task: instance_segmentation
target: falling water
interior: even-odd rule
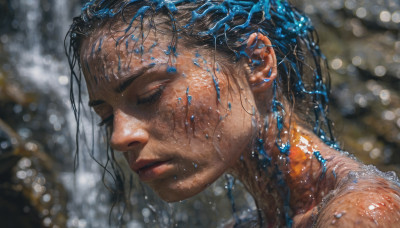
[[[0,110],[10,116],[7,123],[25,140],[39,142],[54,161],[54,171],[68,193],[67,210],[67,219],[66,223],[68,227],[106,227],[109,222],[109,214],[113,200],[101,181],[103,170],[89,155],[95,151],[94,155],[101,163],[105,163],[105,154],[99,149],[105,146],[97,144],[91,145],[92,140],[101,142],[102,136],[98,130],[91,128],[93,117],[90,112],[83,113],[81,126],[83,141],[78,159],[79,165],[74,173],[74,161],[76,121],[70,107],[69,94],[69,70],[64,52],[63,41],[72,17],[79,14],[82,0],[0,0],[0,13],[6,16],[1,16],[0,26],[0,75],[5,71],[9,80],[17,83],[27,95],[32,97],[28,105],[15,104],[8,110]],[[378,136],[364,137],[351,145],[362,145],[362,149],[373,159],[381,159],[384,165],[391,164],[398,165],[400,156],[391,152],[398,148],[400,140],[400,116],[398,91],[393,90],[399,83],[400,74],[398,69],[400,44],[397,40],[391,42],[392,33],[395,38],[400,21],[400,8],[396,1],[390,1],[387,9],[376,10],[381,1],[369,1],[376,6],[357,5],[360,1],[351,0],[317,1],[307,0],[304,8],[307,13],[315,15],[323,9],[327,12],[320,15],[329,26],[334,27],[334,31],[350,31],[357,38],[373,34],[374,30],[364,27],[374,21],[379,22],[373,28],[386,39],[378,39],[386,42],[391,51],[395,50],[392,59],[377,66],[368,63],[368,59],[362,55],[347,56],[334,50],[330,53],[329,47],[324,49],[331,58],[331,65],[344,86],[348,83],[359,85],[365,85],[368,89],[361,89],[354,95],[354,89],[346,97],[341,86],[335,87],[346,102],[342,104],[340,99],[336,98],[341,108],[339,112],[343,115],[358,116],[367,115],[363,110],[369,109],[375,110],[374,102],[384,106],[376,115],[372,112],[368,116],[384,119],[376,122],[392,126],[391,134]],[[128,227],[147,227],[162,226],[155,219],[162,220],[166,217],[156,217],[157,213],[175,217],[172,224],[178,227],[214,227],[232,216],[229,199],[225,197],[226,191],[223,179],[198,196],[174,205],[163,205],[152,197],[149,190],[139,184],[135,185],[137,194],[129,199],[134,208],[126,214],[123,219]],[[244,195],[237,183],[234,192],[228,191],[235,199],[237,213],[244,211],[250,213],[253,206],[250,195]],[[344,139],[358,139],[353,134]],[[369,135],[379,131],[378,125]],[[384,147],[377,143],[384,138]],[[322,32],[328,29],[319,25]],[[384,34],[380,31],[384,29],[389,30]],[[340,42],[339,47],[348,47]],[[83,105],[88,100],[83,96]],[[376,55],[378,48],[371,54]],[[356,72],[364,73],[362,77]],[[345,108],[352,104],[351,109]],[[348,102],[354,98],[354,102]]]
[[[64,38],[72,17],[79,13],[81,3],[77,0],[66,1],[50,0],[46,1],[34,0],[16,0],[5,3],[14,14],[10,25],[16,32],[2,35],[1,38],[5,51],[9,56],[8,61],[3,65],[3,69],[9,72],[14,81],[18,81],[25,91],[38,97],[29,106],[41,115],[26,117],[24,122],[14,129],[26,140],[35,140],[41,142],[53,159],[60,179],[68,193],[69,199],[67,204],[68,214],[67,227],[104,227],[104,224],[108,224],[108,217],[110,205],[108,192],[103,186],[101,179],[102,170],[98,164],[88,157],[88,146],[82,146],[79,158],[79,165],[74,173],[73,168],[73,163],[75,147],[74,134],[76,127],[76,121],[70,107],[69,94],[69,70],[64,52]],[[84,129],[87,143],[93,140],[89,137],[99,137],[90,133],[90,129]],[[83,118],[82,125],[91,126],[91,118]],[[14,109],[18,112],[20,108],[17,104]]]
[[[0,38],[8,58],[3,62],[2,69],[8,73],[8,80],[17,82],[27,93],[36,95],[34,99],[27,108],[15,103],[12,114],[23,115],[18,121],[8,122],[24,140],[39,142],[43,145],[44,151],[54,159],[55,173],[68,193],[66,227],[102,227],[109,226],[110,212],[114,200],[102,181],[104,170],[91,156],[102,164],[106,164],[106,154],[104,150],[104,137],[98,129],[93,127],[93,122],[98,120],[93,114],[82,106],[80,129],[80,149],[77,168],[74,172],[76,121],[70,105],[69,95],[70,71],[65,57],[63,44],[65,35],[71,22],[72,17],[78,15],[82,3],[78,0],[65,1],[51,0],[44,1],[36,0],[15,0],[4,3],[11,13],[10,26]],[[230,200],[226,197],[225,180],[223,178],[203,193],[191,199],[172,205],[161,202],[148,188],[138,183],[134,184],[130,199],[130,203],[121,221],[128,227],[162,227],[174,225],[176,227],[200,227],[209,226],[214,227],[232,217],[230,206]],[[238,214],[242,211],[249,213],[254,206],[250,196],[242,193],[238,184],[233,192],[230,188],[230,195],[235,195]],[[121,216],[118,209],[110,215],[114,218]],[[87,104],[87,94],[82,96],[83,104]],[[106,175],[105,180],[112,187],[113,182],[109,181],[110,177]],[[119,220],[110,222],[115,225]]]

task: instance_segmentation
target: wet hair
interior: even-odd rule
[[[328,110],[330,83],[326,60],[319,47],[316,33],[308,17],[301,13],[288,2],[280,0],[240,1],[236,0],[214,1],[208,1],[178,0],[174,1],[152,0],[92,0],[85,4],[79,17],[75,17],[67,35],[69,39],[67,54],[72,72],[71,76],[81,82],[79,58],[82,41],[103,24],[109,20],[120,16],[125,24],[125,32],[128,33],[137,28],[132,28],[134,20],[140,20],[139,26],[143,26],[143,21],[145,17],[155,20],[154,18],[162,15],[170,19],[170,24],[173,35],[170,47],[171,53],[175,52],[179,37],[183,36],[195,41],[197,45],[206,46],[219,53],[224,53],[234,61],[239,61],[241,57],[248,57],[244,50],[249,35],[255,32],[261,33],[270,39],[275,50],[278,63],[278,77],[274,84],[274,91],[273,111],[276,115],[278,128],[282,129],[283,119],[294,110],[304,124],[309,124],[315,133],[327,144],[335,148],[338,147],[332,132],[331,122],[327,116]],[[284,110],[284,106],[276,94],[283,94],[287,101],[291,103],[292,110]],[[278,139],[277,144],[279,144],[282,152],[287,153],[290,145],[286,145]],[[75,101],[72,96],[73,106],[77,114]],[[259,61],[253,60],[253,66],[257,65]],[[73,71],[76,64],[79,72]],[[154,27],[154,22],[148,25]]]
[[[79,17],[75,17],[66,38],[65,46],[71,70],[71,92],[73,92],[74,80],[80,85],[82,77],[80,58],[80,52],[83,40],[97,30],[103,28],[109,21],[119,23],[122,29],[128,36],[137,28],[141,29],[141,37],[133,37],[125,42],[137,42],[137,53],[142,52],[140,44],[145,38],[142,26],[148,26],[149,30],[157,31],[157,18],[163,18],[164,24],[170,25],[171,41],[167,54],[172,56],[178,51],[177,46],[182,37],[193,42],[198,46],[203,46],[222,54],[232,62],[239,62],[243,57],[251,59],[245,52],[247,38],[253,33],[257,32],[266,36],[270,39],[276,54],[278,65],[278,77],[273,83],[273,97],[271,111],[276,119],[278,130],[276,143],[282,153],[288,155],[290,147],[289,142],[283,142],[280,137],[285,118],[290,118],[291,113],[295,113],[302,125],[307,125],[328,145],[334,148],[339,149],[332,131],[332,124],[328,117],[328,110],[330,83],[328,68],[325,58],[318,45],[318,37],[310,19],[285,0],[170,0],[91,0],[85,4]],[[77,103],[75,94],[71,93],[72,106],[78,122],[80,111],[80,91]],[[258,66],[259,62],[253,58],[250,67]],[[257,147],[261,153],[263,149],[263,141]],[[217,94],[219,93],[218,82],[214,80]],[[117,37],[115,45],[125,45],[119,40]],[[168,70],[174,71],[172,65]]]

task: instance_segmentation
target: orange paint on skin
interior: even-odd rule
[[[293,182],[297,182],[300,179],[304,179],[304,174],[309,172],[311,161],[313,158],[313,148],[310,146],[314,144],[311,139],[307,135],[301,134],[297,131],[297,126],[294,126],[291,131],[291,146],[289,156],[289,177]]]
[[[297,124],[293,123],[290,132],[290,151],[288,155],[287,163],[282,165],[281,169],[284,171],[286,184],[288,185],[289,189],[296,190],[290,192],[290,206],[298,213],[304,213],[317,205],[322,199],[324,194],[328,192],[328,190],[325,191],[326,185],[325,187],[326,176],[321,180],[322,170],[322,164],[314,157],[314,151],[320,151],[316,140],[310,134],[305,134]]]
[[[302,175],[303,171],[304,171],[305,165],[304,163],[307,162],[308,158],[304,152],[299,148],[297,147],[295,147],[290,149],[290,156],[289,154],[290,162],[290,172],[289,174],[292,179],[294,179]]]

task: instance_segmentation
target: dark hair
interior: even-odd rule
[[[156,29],[154,21],[161,16],[167,24],[171,25],[172,36],[170,48],[171,54],[174,54],[180,36],[196,41],[196,45],[204,45],[218,53],[222,53],[232,61],[237,62],[244,56],[248,57],[244,50],[249,35],[255,32],[262,33],[270,39],[276,53],[278,64],[278,77],[273,84],[274,96],[271,110],[276,118],[278,126],[278,136],[276,142],[282,153],[287,154],[291,144],[280,141],[280,133],[284,119],[294,110],[302,123],[311,126],[315,134],[319,136],[324,142],[334,148],[339,149],[332,132],[331,123],[327,116],[330,85],[328,67],[324,56],[319,49],[317,35],[308,17],[301,13],[286,0],[218,0],[212,1],[206,0],[175,0],[171,1],[157,0],[92,0],[85,4],[79,17],[75,17],[66,38],[65,46],[71,70],[71,92],[74,90],[74,80],[80,85],[82,78],[81,74],[80,53],[82,41],[97,29],[102,27],[109,22],[118,18],[118,22],[126,26],[124,29],[128,34],[131,29],[134,20],[140,20],[140,26],[144,25],[143,20],[148,19],[149,29]],[[75,99],[75,95],[71,93],[71,101],[78,122],[80,111]],[[258,61],[254,60],[252,64],[256,65]],[[293,110],[284,110],[288,107]],[[81,103],[79,91],[78,98]],[[284,99],[280,100],[282,94]],[[290,105],[285,105],[286,101]]]

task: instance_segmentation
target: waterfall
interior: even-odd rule
[[[107,227],[109,223],[109,214],[114,200],[102,182],[103,169],[89,156],[94,150],[94,156],[104,165],[106,161],[104,138],[99,129],[92,127],[96,117],[86,108],[81,117],[81,145],[78,159],[79,165],[74,173],[75,140],[76,122],[70,103],[69,94],[70,72],[63,48],[64,37],[72,21],[72,17],[78,15],[84,0],[0,0],[0,80],[3,72],[7,72],[7,79],[18,84],[32,100],[26,107],[16,103],[8,112],[19,118],[17,122],[7,123],[24,139],[39,142],[54,161],[54,171],[68,193],[66,227]],[[344,132],[341,137],[350,151],[354,152],[358,149],[366,155],[357,155],[362,159],[384,165],[398,166],[400,160],[397,153],[400,143],[400,110],[397,105],[399,100],[400,58],[399,52],[400,48],[398,27],[400,23],[400,4],[395,0],[381,1],[331,0],[304,0],[296,2],[303,7],[305,12],[317,18],[315,25],[319,27],[323,49],[329,58],[331,67],[334,71],[333,86],[333,96],[340,108],[333,106],[333,112],[336,116],[347,115],[351,117],[346,123],[357,123],[359,133],[351,135]],[[130,227],[164,227],[166,223],[174,227],[214,227],[232,217],[229,199],[225,195],[224,179],[210,186],[207,190],[195,197],[173,205],[161,203],[146,187],[141,185],[134,180],[135,184],[129,203],[131,208],[125,212],[123,225]],[[235,185],[235,198],[238,211],[251,211],[254,207],[251,196],[244,194],[239,185]],[[87,102],[87,97],[84,93],[82,108]],[[350,37],[345,43],[338,37]],[[372,118],[374,123],[361,122]],[[389,130],[379,133],[383,126]],[[364,26],[373,24],[372,29]],[[372,112],[367,110],[381,110]]]
[[[33,139],[41,143],[55,161],[55,165],[60,179],[68,193],[69,198],[67,203],[68,215],[67,227],[104,227],[108,222],[109,212],[111,205],[108,192],[104,187],[101,179],[103,170],[93,159],[89,158],[89,147],[82,146],[79,155],[79,166],[74,174],[73,169],[73,163],[75,147],[75,135],[76,123],[69,99],[69,76],[70,72],[64,51],[64,37],[72,21],[72,17],[79,14],[81,2],[77,0],[64,1],[54,0],[43,1],[37,0],[15,0],[7,2],[8,6],[14,13],[11,25],[15,31],[1,36],[5,51],[9,57],[7,62],[3,64],[3,69],[8,70],[13,80],[19,82],[24,90],[37,96],[36,101],[31,104],[40,115],[31,117],[15,129],[25,139]],[[87,138],[87,142],[91,142],[91,137],[99,138],[96,131],[92,136],[91,131],[91,119],[87,117],[82,117],[82,131]],[[45,134],[40,136],[39,131]],[[104,160],[101,156],[98,160]]]
[[[102,181],[103,169],[90,157],[91,153],[102,165],[106,163],[105,145],[97,142],[105,141],[96,125],[93,129],[93,119],[97,118],[84,107],[87,102],[87,95],[83,95],[82,107],[85,111],[81,113],[80,136],[80,151],[78,159],[79,165],[77,171],[73,172],[74,162],[76,123],[69,99],[69,76],[70,72],[63,48],[64,37],[72,21],[72,17],[78,15],[82,3],[78,0],[29,0],[15,0],[6,2],[13,13],[9,28],[12,32],[0,34],[0,39],[9,58],[1,67],[10,73],[9,77],[20,84],[24,90],[36,95],[37,99],[29,106],[40,115],[31,116],[21,123],[14,126],[17,132],[26,140],[34,140],[42,144],[46,152],[55,160],[58,176],[68,193],[67,210],[67,227],[109,227],[110,210],[114,201]],[[211,186],[203,193],[193,198],[174,205],[163,203],[150,189],[140,184],[135,178],[128,205],[122,221],[122,226],[135,228],[142,227],[163,227],[167,226],[182,227],[214,227],[231,218],[230,205],[229,199],[224,196],[224,178]],[[245,210],[249,209],[247,202],[252,200],[249,195],[245,195],[246,199],[242,200]],[[113,219],[121,216],[118,209],[113,212]],[[20,111],[24,108],[17,106],[15,110]],[[117,221],[112,221],[112,226],[116,226]]]

